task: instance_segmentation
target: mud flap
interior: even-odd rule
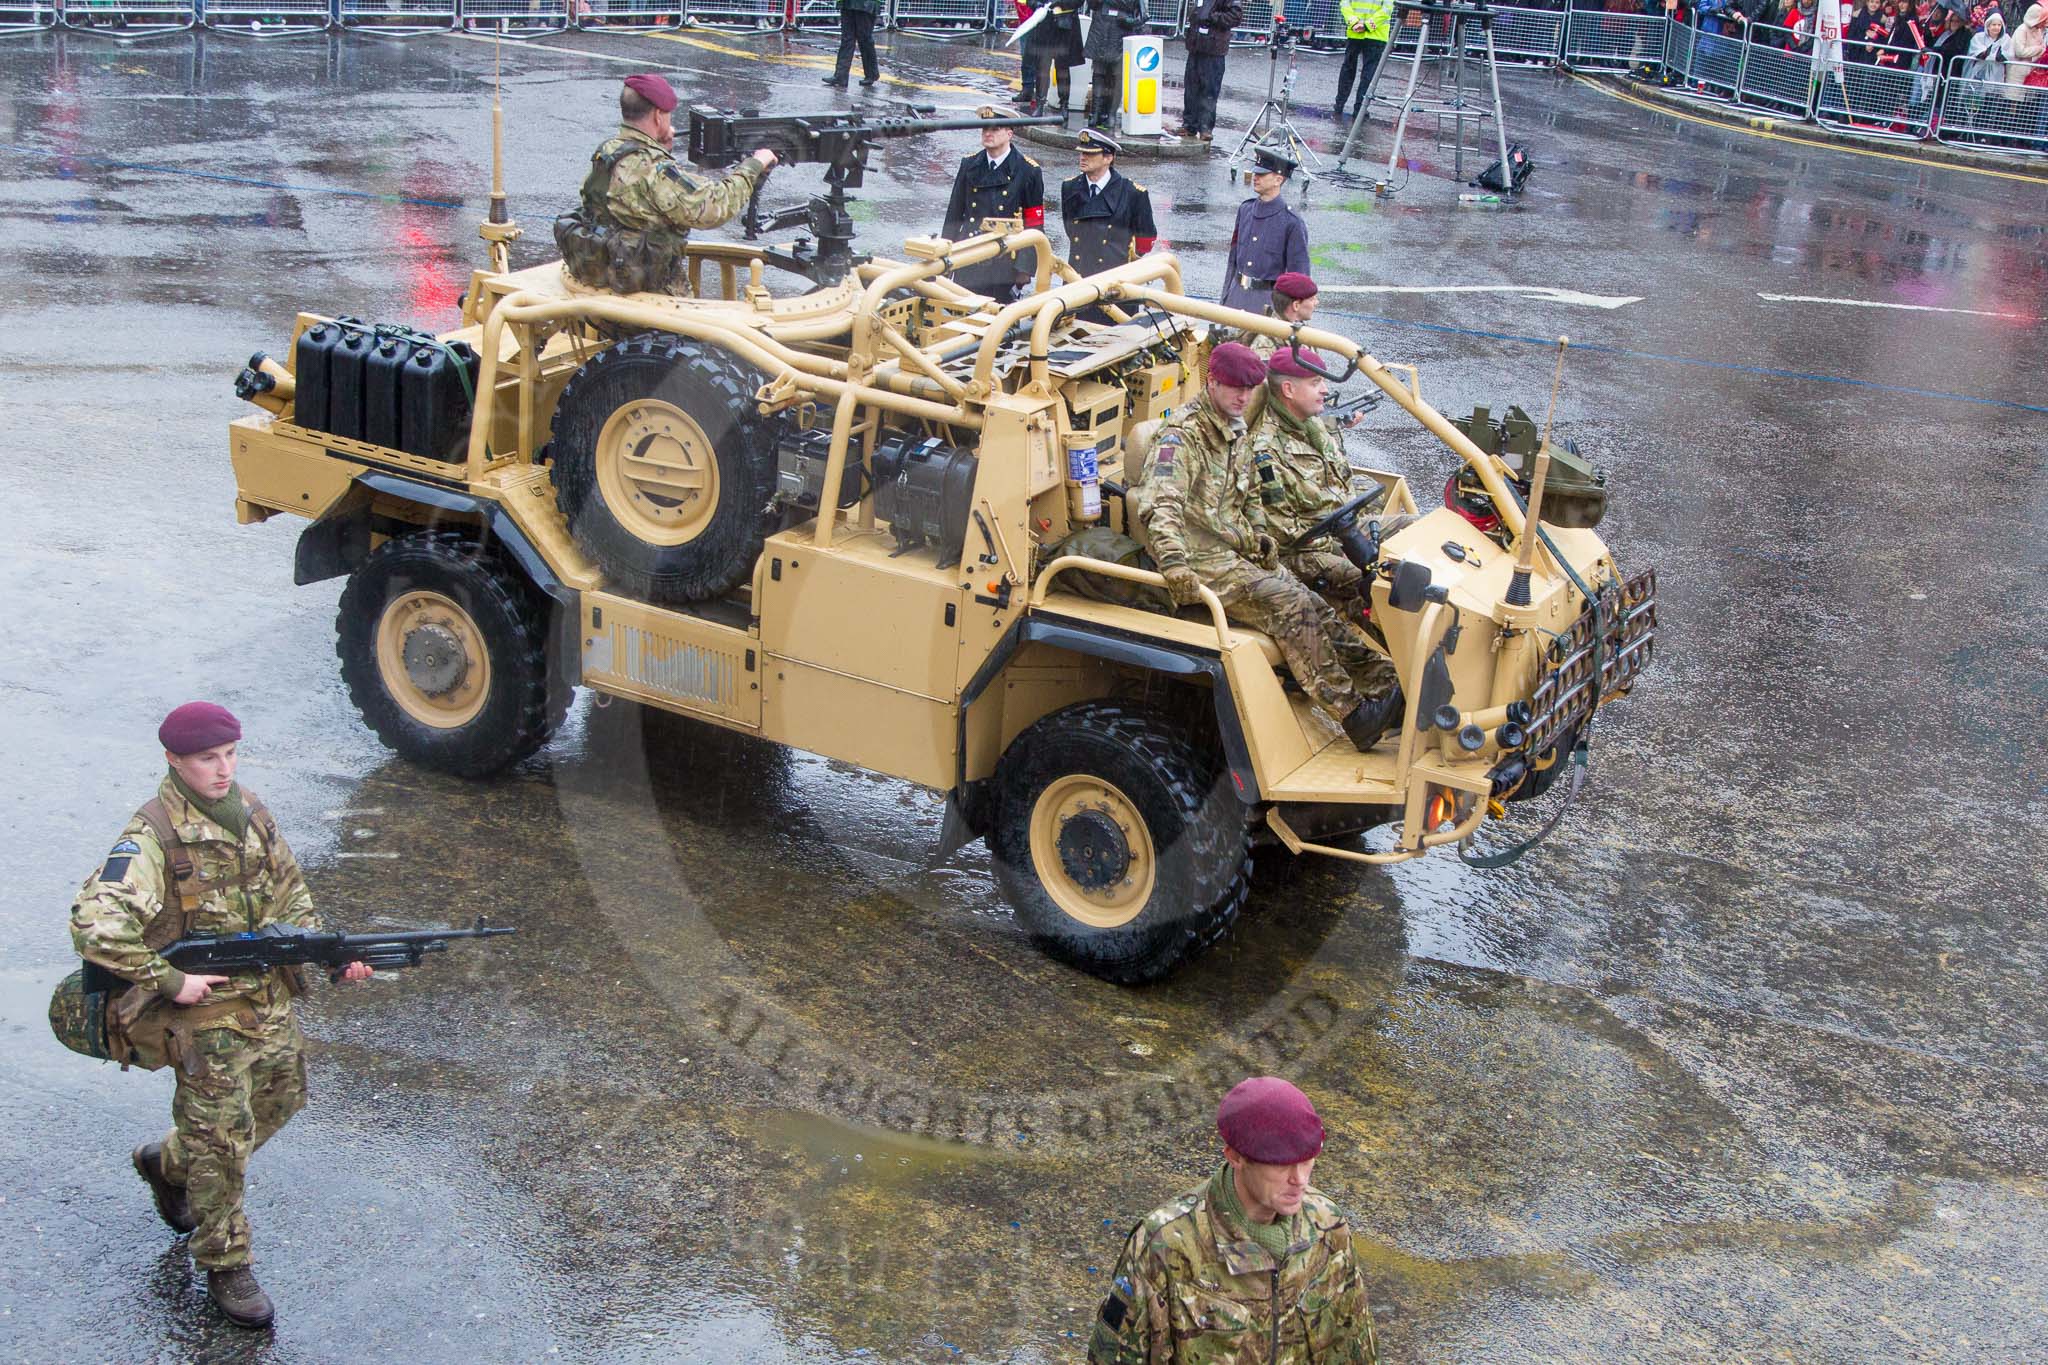
[[[961,807],[958,792],[947,795],[937,847],[925,865],[925,870],[930,871],[942,866],[960,849],[982,837],[982,832],[974,828]]]

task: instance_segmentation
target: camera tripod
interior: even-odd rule
[[[1288,109],[1299,69],[1294,49],[1302,33],[1277,20],[1269,40],[1269,79],[1265,100],[1229,158],[1233,174],[1240,173],[1243,163],[1257,146],[1278,145],[1300,165],[1299,176],[1305,182],[1313,180],[1321,162],[1293,122]],[[1282,53],[1287,57],[1284,78],[1280,68]]]
[[[1374,72],[1372,87],[1353,119],[1339,153],[1335,171],[1343,172],[1355,149],[1374,102],[1398,107],[1393,141],[1384,176],[1373,186],[1378,194],[1390,194],[1408,126],[1414,116],[1436,115],[1440,134],[1445,119],[1451,120],[1454,145],[1454,178],[1463,183],[1464,125],[1469,120],[1483,129],[1489,118],[1493,124],[1503,175],[1507,175],[1508,151],[1492,28],[1495,15],[1484,0],[1397,0],[1394,38],[1411,29],[1415,32],[1415,46],[1404,89],[1397,99],[1379,94],[1381,79],[1392,61],[1383,60]],[[1491,98],[1490,107],[1467,99],[1466,60],[1474,26],[1483,44],[1477,55],[1483,57]],[[1449,43],[1444,51],[1430,56],[1432,17],[1442,15],[1450,20]],[[1426,57],[1434,66],[1435,87],[1417,95]]]

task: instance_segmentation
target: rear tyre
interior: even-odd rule
[[[385,542],[352,574],[339,602],[336,650],[350,695],[370,729],[390,748],[418,764],[465,777],[490,776],[540,749],[560,724],[573,691],[552,678],[546,655],[546,605],[507,565],[468,534],[436,529]]]
[[[658,604],[678,604],[718,597],[749,579],[767,530],[766,511],[775,485],[775,423],[758,415],[755,396],[763,377],[715,346],[662,333],[646,333],[608,347],[588,360],[568,382],[554,415],[551,455],[558,505],[575,539],[624,593]]]
[[[1250,843],[1244,813],[1223,778],[1222,760],[1212,747],[1193,744],[1183,730],[1155,710],[1119,702],[1093,701],[1070,706],[1041,719],[1018,736],[998,766],[994,823],[989,838],[997,881],[1035,945],[1057,959],[1116,984],[1143,984],[1163,978],[1191,954],[1220,939],[1244,905],[1250,882]]]

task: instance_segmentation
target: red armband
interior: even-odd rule
[[[1136,238],[1136,252],[1140,257],[1147,254],[1152,250],[1157,238],[1149,236],[1141,236]]]
[[[1038,229],[1044,227],[1046,219],[1045,209],[1043,205],[1033,205],[1024,207],[1022,215],[1023,226],[1028,229]]]

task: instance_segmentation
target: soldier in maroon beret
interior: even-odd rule
[[[172,1131],[133,1150],[132,1160],[165,1223],[186,1236],[195,1264],[207,1274],[209,1297],[232,1323],[257,1329],[273,1321],[274,1307],[251,1271],[250,1228],[243,1211],[244,1174],[250,1157],[306,1103],[303,1041],[291,1005],[304,986],[295,970],[243,971],[231,976],[180,972],[160,952],[181,937],[254,931],[275,924],[306,931],[320,927],[305,880],[264,804],[236,783],[242,725],[226,708],[210,702],[189,702],[168,713],[157,732],[169,769],[154,798],[138,811],[72,905],[73,946],[88,966],[126,988],[114,1013],[136,1021],[156,1017],[176,1074]],[[342,976],[356,982],[371,975],[368,965],[354,961]]]
[[[1134,532],[1154,559],[1176,606],[1195,606],[1211,591],[1229,618],[1270,635],[1295,679],[1362,753],[1377,745],[1399,710],[1399,691],[1359,687],[1383,661],[1328,603],[1282,566],[1279,543],[1266,527],[1259,486],[1246,443],[1246,413],[1266,377],[1267,365],[1248,346],[1226,341],[1211,351],[1204,394],[1169,421],[1126,471]]]
[[[1261,1361],[1366,1364],[1377,1360],[1376,1340],[1362,1275],[1344,1216],[1309,1181],[1326,1136],[1315,1106],[1297,1087],[1278,1077],[1253,1077],[1238,1084],[1223,1099],[1216,1115],[1224,1161],[1203,1185],[1156,1210],[1137,1225],[1124,1245],[1090,1342],[1090,1365],[1199,1365],[1239,1359],[1244,1343],[1259,1342]]]

